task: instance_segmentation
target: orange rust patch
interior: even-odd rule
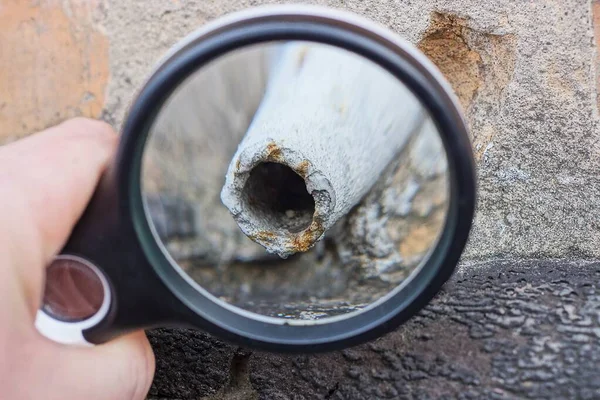
[[[267,231],[259,231],[261,232],[257,232],[254,236],[256,240],[261,241],[267,241],[272,240],[275,236],[275,234],[271,232]]]
[[[239,171],[241,166],[241,162],[239,158],[238,159],[236,162],[236,171]]]
[[[299,252],[305,252],[309,250],[314,243],[313,235],[310,232],[306,231],[301,234],[293,239],[292,244],[293,249]]]
[[[109,77],[108,40],[93,24],[94,13],[100,8],[100,0],[79,1],[73,0],[36,2],[17,0],[3,0],[0,11],[0,143],[49,127],[73,116],[100,117],[104,104],[104,95]]]
[[[296,169],[296,171],[301,177],[306,178],[310,164],[308,160],[305,160],[301,162]]]
[[[314,245],[315,241],[320,235],[323,231],[323,227],[317,222],[313,221],[309,228],[293,238],[292,243],[292,248],[299,252],[306,252]]]
[[[277,162],[281,162],[283,161],[283,157],[281,149],[274,143],[272,142],[267,145],[267,159],[271,161]]]

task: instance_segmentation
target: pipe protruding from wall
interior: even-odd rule
[[[386,168],[424,121],[425,113],[417,98],[396,78],[377,65],[353,53],[326,45],[294,42],[281,46],[273,56],[267,90],[255,117],[230,164],[220,197],[244,233],[269,251],[284,257],[310,249],[343,216],[363,198]]]

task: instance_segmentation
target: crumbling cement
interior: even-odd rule
[[[468,19],[462,18],[454,14],[435,12],[431,16],[431,21],[427,29],[418,43],[418,47],[432,60],[450,82],[469,118],[471,133],[476,160],[480,162],[487,151],[495,134],[495,128],[500,122],[496,117],[501,111],[504,88],[511,82],[514,72],[517,37],[513,34],[501,30],[493,33],[471,28]]]

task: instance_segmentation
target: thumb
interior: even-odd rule
[[[143,332],[136,332],[105,344],[90,348],[78,348],[68,347],[49,342],[45,343],[43,347],[50,353],[44,357],[36,356],[36,368],[38,375],[33,382],[48,381],[38,398],[53,400],[83,399],[90,400],[141,400],[145,399],[151,384],[154,373],[155,363],[154,355],[147,338]]]

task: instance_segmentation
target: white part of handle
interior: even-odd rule
[[[92,316],[82,321],[70,322],[62,321],[53,317],[41,309],[36,313],[35,325],[38,331],[47,338],[58,343],[69,345],[90,347],[94,345],[87,341],[83,335],[83,331],[97,325],[105,317],[109,310],[111,302],[111,293],[107,279],[101,271],[94,265],[88,261],[79,257],[68,255],[60,255],[55,259],[64,259],[78,262],[90,268],[99,278],[103,286],[103,301],[98,311]]]
[[[80,322],[72,323],[60,321],[50,316],[41,310],[38,310],[36,317],[35,324],[36,327],[41,334],[51,340],[63,344],[89,347],[93,345],[86,340],[83,335],[83,330],[86,329],[82,327]]]

